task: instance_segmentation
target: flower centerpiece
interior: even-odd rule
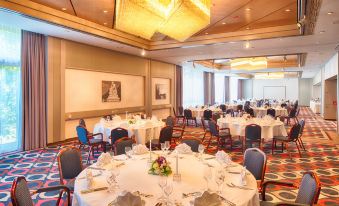
[[[136,123],[136,119],[129,119],[128,122],[130,124],[135,124]]]
[[[162,156],[160,156],[152,162],[151,167],[148,172],[149,174],[158,175],[162,175],[167,176],[171,174],[172,172],[172,170],[170,166],[169,167],[169,162],[167,162],[166,158]]]

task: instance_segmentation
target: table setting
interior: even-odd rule
[[[146,148],[140,149],[144,146],[135,145],[131,148],[125,149],[126,154],[117,156],[113,156],[109,153],[104,153],[98,159],[98,161],[81,172],[75,181],[75,187],[73,201],[73,205],[81,205],[85,206],[89,205],[126,206],[163,206],[167,205],[184,206],[217,205],[226,205],[230,206],[241,205],[259,205],[259,198],[256,180],[252,174],[239,164],[233,162],[228,154],[220,150],[215,156],[204,153],[204,148],[202,144],[199,148],[199,152],[195,153],[188,149],[189,145],[181,144],[175,150],[169,151],[163,150],[151,151]]]
[[[111,119],[106,119],[102,118],[99,123],[95,124],[94,128],[93,133],[103,133],[103,140],[107,142],[111,142],[109,138],[111,134],[111,130],[116,129],[114,128],[120,127],[126,129],[129,137],[135,136],[136,143],[140,144],[144,144],[150,140],[146,137],[158,138],[160,133],[161,128],[166,124],[154,116],[151,118],[145,119],[141,119],[140,115],[136,115],[131,117],[126,115],[127,119],[122,120],[119,116],[115,116]]]
[[[265,117],[263,116],[267,115],[267,110],[270,109],[274,109],[275,111],[275,115],[278,116],[288,116],[288,112],[286,108],[283,108],[279,105],[278,105],[274,107],[273,106],[271,107],[266,106],[260,107],[250,107],[253,108],[254,114],[255,116],[260,118],[261,117]]]

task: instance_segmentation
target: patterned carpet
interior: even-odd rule
[[[336,122],[326,121],[312,113],[310,108],[301,108],[300,117],[306,120],[306,124],[303,139],[306,146],[307,152],[303,152],[303,157],[299,158],[297,151],[293,146],[292,161],[286,152],[282,153],[277,151],[272,157],[270,150],[270,144],[265,145],[265,151],[268,155],[268,162],[265,180],[276,180],[288,182],[296,182],[300,181],[303,171],[311,170],[316,172],[320,178],[322,184],[322,188],[318,205],[339,205],[339,158],[338,145],[334,144],[326,133],[336,131]],[[37,188],[55,185],[59,184],[59,179],[56,158],[57,153],[62,146],[61,146],[19,153],[10,155],[0,156],[0,206],[5,205],[11,205],[10,200],[10,187],[15,176],[25,176],[29,183],[29,187],[33,190]],[[296,190],[292,190],[279,187],[269,188],[267,196],[269,201],[293,201],[296,196]],[[55,205],[55,201],[56,193],[49,192],[33,196],[36,205]],[[188,127],[185,136],[193,136],[202,138],[203,134],[202,128]],[[242,162],[242,155],[240,149],[235,148],[231,153],[233,161]],[[210,152],[213,153],[217,148],[212,144]],[[84,160],[88,153],[83,152]],[[227,148],[226,152],[231,152]],[[95,154],[96,158],[99,154]],[[91,161],[95,161],[95,157]]]

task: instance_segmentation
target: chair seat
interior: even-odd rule
[[[284,136],[278,136],[274,137],[275,140],[288,141],[288,137]]]
[[[181,137],[181,133],[177,132],[175,133],[173,133],[172,136],[174,138],[180,138]]]
[[[88,141],[92,144],[97,144],[102,143],[102,139],[91,139]]]
[[[219,132],[219,135],[221,138],[230,137],[232,136],[228,133],[226,132]]]
[[[74,191],[74,189],[75,179],[70,179],[72,180],[69,180],[65,186],[68,188],[69,188],[70,191]]]

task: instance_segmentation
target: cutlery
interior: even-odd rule
[[[85,190],[82,190],[81,192],[82,194],[86,194],[98,191],[106,190],[109,188],[107,187],[102,187],[98,188]]]
[[[190,193],[184,193],[182,194],[183,198],[191,197],[192,196],[199,195],[202,193],[198,192],[192,192]]]
[[[222,196],[219,195],[220,199],[226,203],[231,206],[236,206],[236,204],[228,200]]]
[[[135,191],[134,194],[140,196],[148,198],[152,197],[154,196],[150,194],[146,194],[139,191]]]
[[[228,173],[233,174],[241,174],[241,172],[232,171],[228,171]],[[246,172],[246,175],[250,175],[251,174]]]
[[[227,186],[234,188],[242,189],[247,190],[252,190],[254,189],[250,188],[247,187],[234,185],[233,183],[229,184],[227,182]]]
[[[203,163],[209,167],[214,167],[214,166],[206,162],[207,163]]]
[[[159,202],[158,203],[157,202],[155,206],[161,206],[162,204],[163,203]]]
[[[209,158],[205,158],[204,160],[208,160],[215,159],[215,157],[207,157]]]
[[[91,166],[87,168],[95,170],[105,171],[105,169]]]
[[[101,175],[102,173],[100,171],[100,173],[93,175],[93,177],[97,177]],[[88,177],[84,176],[86,177],[81,177],[77,179],[86,179]]]

